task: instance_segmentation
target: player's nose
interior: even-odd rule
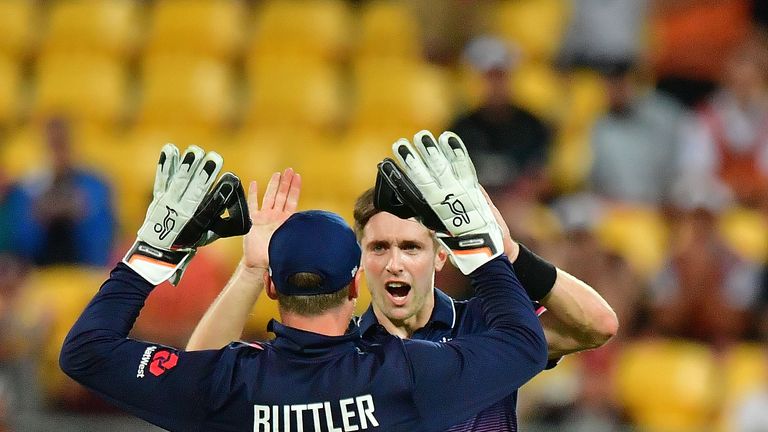
[[[401,253],[396,249],[392,249],[390,252],[385,270],[392,274],[398,274],[403,272],[403,267],[401,257]]]

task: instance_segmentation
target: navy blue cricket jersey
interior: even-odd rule
[[[270,342],[258,344],[233,343],[223,349],[191,352],[126,338],[153,286],[123,264],[118,264],[65,339],[60,358],[61,367],[68,375],[134,415],[172,431],[250,431],[257,432],[296,431],[316,432],[379,431],[439,431],[458,423],[496,403],[541,371],[546,364],[547,350],[542,327],[507,258],[498,257],[471,275],[488,330],[446,342],[406,340],[391,336],[365,341],[354,324],[345,335],[332,337],[290,328],[273,321],[270,325],[277,338]]]
[[[439,289],[435,288],[434,293],[434,309],[428,322],[411,336],[412,339],[425,340],[439,342],[447,342],[460,337],[483,332],[488,330],[483,311],[480,297],[474,297],[470,300],[458,301],[452,298]],[[490,407],[475,415],[447,429],[446,432],[517,432],[516,406],[517,402],[517,389]],[[372,341],[389,337],[389,333],[378,321],[371,305],[366,312],[362,315],[359,321],[360,330],[365,340]],[[515,363],[504,366],[512,373],[517,366]],[[460,393],[463,389],[451,389]]]

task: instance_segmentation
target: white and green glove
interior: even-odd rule
[[[480,188],[473,164],[461,139],[453,132],[444,132],[437,141],[429,131],[420,131],[414,137],[413,143],[403,138],[392,145],[396,162],[387,158],[380,164],[374,200],[376,207],[402,217],[416,217],[427,227],[436,231],[437,238],[449,252],[452,263],[464,274],[469,274],[503,252],[503,237],[502,232]]]
[[[242,187],[238,178],[230,173],[225,173],[212,189],[223,164],[223,159],[217,152],[207,152],[196,146],[189,146],[180,158],[178,148],[171,144],[166,144],[162,149],[157,168],[153,191],[153,200],[148,208],[145,220],[138,232],[137,239],[122,261],[155,286],[168,279],[176,286],[197,249],[221,237],[246,234],[251,225]]]

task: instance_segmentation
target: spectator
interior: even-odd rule
[[[658,87],[674,96],[687,105],[693,107],[699,104],[717,85],[727,55],[748,36],[751,23],[750,0],[720,0],[712,1],[690,0],[653,0],[650,17],[650,34],[652,42],[651,60],[654,72],[658,79]]]
[[[566,68],[584,67],[598,69],[622,63],[627,60],[638,61],[642,48],[642,32],[646,23],[648,0],[616,0],[609,2],[601,0],[572,0],[570,21],[560,49],[558,63]]]
[[[658,335],[688,338],[722,348],[745,337],[750,329],[751,313],[759,298],[759,266],[740,257],[727,246],[717,227],[718,216],[726,204],[727,191],[716,183],[710,183],[709,187],[686,188],[678,185],[674,193],[677,213],[673,219],[671,253],[669,261],[657,276],[652,285],[652,301],[651,324]]]
[[[45,167],[39,172],[31,173],[11,188],[7,201],[10,224],[11,251],[38,265],[46,265],[62,263],[75,263],[98,266],[106,265],[109,260],[115,224],[109,186],[94,174],[76,167],[73,158],[70,125],[64,118],[53,118],[47,122],[45,130],[48,148],[50,152],[50,166]]]
[[[722,88],[709,99],[685,125],[681,143],[680,174],[684,182],[704,184],[714,178],[728,187],[740,203],[753,206],[765,205],[768,194],[768,99],[768,49],[764,39],[756,37],[740,46],[728,56],[722,82]]]
[[[509,75],[516,62],[515,57],[505,43],[496,38],[484,36],[472,40],[466,48],[465,55],[471,66],[484,77],[485,89],[483,100],[479,108],[455,120],[450,130],[462,137],[475,164],[480,182],[492,193],[510,186],[519,192],[529,192],[529,196],[540,197],[548,188],[548,181],[545,172],[545,164],[551,141],[551,130],[543,121],[530,112],[512,103],[510,99]]]
[[[608,93],[609,111],[596,122],[592,133],[591,142],[593,161],[590,173],[591,189],[600,196],[612,201],[660,205],[666,201],[675,176],[679,122],[684,111],[676,102],[651,88],[644,88],[640,85],[638,69],[625,62],[603,67],[603,75]]]

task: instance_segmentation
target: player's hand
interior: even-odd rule
[[[216,152],[207,152],[196,146],[189,146],[180,158],[178,148],[171,144],[166,144],[162,149],[157,168],[153,192],[153,200],[148,208],[145,220],[138,233],[136,242],[122,260],[148,281],[156,285],[168,279],[177,284],[198,247],[209,243],[220,237],[245,234],[250,226],[244,195],[239,180],[234,174],[225,173],[216,185],[212,187],[223,164],[223,158]]]
[[[516,258],[519,252],[519,244],[512,239],[510,230],[501,213],[492,201],[486,190],[480,185],[480,190],[488,205],[495,220],[501,229],[504,252],[507,257],[512,261]]]
[[[286,168],[282,173],[274,173],[270,179],[263,197],[261,208],[258,203],[258,187],[255,181],[250,183],[248,198],[248,206],[252,221],[252,226],[243,243],[244,255],[243,259],[246,270],[263,269],[268,268],[268,247],[270,239],[275,230],[291,215],[296,212],[301,188],[301,176],[290,168]]]
[[[464,274],[468,274],[503,252],[503,238],[502,229],[494,216],[478,182],[474,168],[463,143],[458,136],[451,132],[444,132],[437,141],[429,131],[421,131],[415,135],[412,143],[405,139],[398,140],[392,147],[396,161],[386,160],[379,165],[381,181],[377,181],[377,195],[385,182],[409,211],[400,211],[401,215],[411,212],[428,227],[436,231],[438,239],[449,252],[451,260]]]

